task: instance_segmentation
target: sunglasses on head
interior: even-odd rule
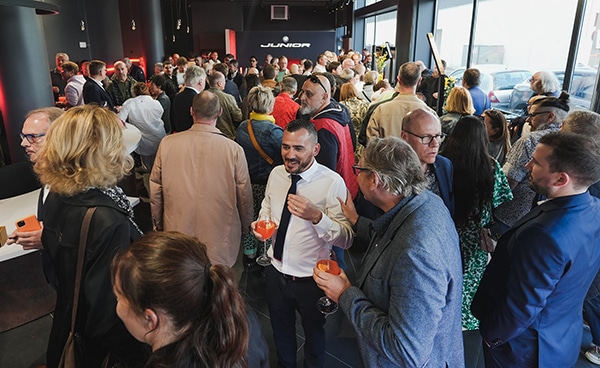
[[[319,76],[312,74],[309,78],[310,82],[317,84],[318,84],[322,87],[325,92],[328,92],[326,88],[322,83],[318,77]]]

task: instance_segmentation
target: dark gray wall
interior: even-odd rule
[[[335,27],[335,17],[322,7],[307,7],[289,6],[289,21],[270,21],[270,6],[250,5],[222,1],[206,2],[193,2],[189,3],[188,13],[191,30],[190,34],[185,34],[185,11],[181,10],[183,25],[182,30],[177,31],[174,27],[174,23],[177,16],[177,3],[170,0],[163,0],[163,10],[164,32],[166,37],[165,46],[165,53],[170,54],[177,52],[183,55],[196,54],[205,51],[218,51],[221,58],[225,51],[225,40],[224,29],[231,29],[239,33],[249,31],[271,31],[277,33],[288,31],[333,31]],[[176,37],[176,41],[172,42],[173,33]],[[333,37],[331,43],[335,42]]]
[[[103,60],[110,64],[124,56],[119,5],[119,0],[56,0],[60,8],[60,14],[43,17],[43,25],[48,57],[54,67],[54,57],[57,52],[66,52],[72,60],[78,61],[82,59],[98,59]],[[80,21],[85,21],[85,30],[81,32]],[[79,42],[86,42],[87,48],[80,48]]]

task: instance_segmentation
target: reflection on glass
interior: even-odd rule
[[[365,47],[371,50],[372,46],[381,46],[387,41],[392,47],[395,43],[396,33],[396,25],[397,11],[393,11],[387,13],[365,18],[365,24],[364,39]]]
[[[553,71],[562,82],[567,59],[576,8],[577,0],[488,0],[479,2],[476,28],[470,66],[478,68],[482,74],[480,87],[487,93],[493,107],[513,111],[522,110],[522,106],[532,94],[527,81],[535,71],[545,70]],[[435,36],[441,56],[448,64],[447,74],[457,79],[457,86],[466,67],[472,8],[472,2],[457,2],[453,0],[440,0]],[[582,75],[580,86],[581,96],[586,95],[585,79]],[[586,18],[592,18],[589,22],[593,25],[597,10],[590,15],[586,10]],[[584,32],[582,38],[589,37],[590,32]],[[588,93],[590,100],[593,83]],[[541,8],[553,10],[540,12]],[[512,96],[516,94],[516,101],[512,101]],[[576,88],[574,78],[572,91]],[[592,0],[591,3],[598,3],[600,0]],[[582,64],[589,65],[589,59]]]
[[[588,0],[584,14],[584,18],[575,67],[569,90],[571,97],[571,104],[578,107],[589,109],[594,89],[598,67],[600,60],[600,0]],[[562,76],[558,76],[560,81]]]

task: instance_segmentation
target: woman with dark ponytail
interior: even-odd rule
[[[176,232],[155,232],[142,237],[113,259],[112,276],[114,291],[117,297],[117,313],[135,339],[151,345],[152,355],[145,367],[165,367],[259,367],[268,365],[268,352],[255,316],[247,316],[245,302],[235,283],[232,270],[224,265],[210,265],[205,246],[195,238]],[[248,342],[252,334],[252,351],[248,354]]]

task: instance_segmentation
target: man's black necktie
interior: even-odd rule
[[[276,240],[274,247],[274,258],[281,261],[282,259],[283,247],[288,226],[291,215],[290,211],[288,209],[288,198],[289,194],[296,194],[297,183],[301,178],[301,176],[292,174],[291,177],[292,182],[286,195],[279,226],[277,232]]]

